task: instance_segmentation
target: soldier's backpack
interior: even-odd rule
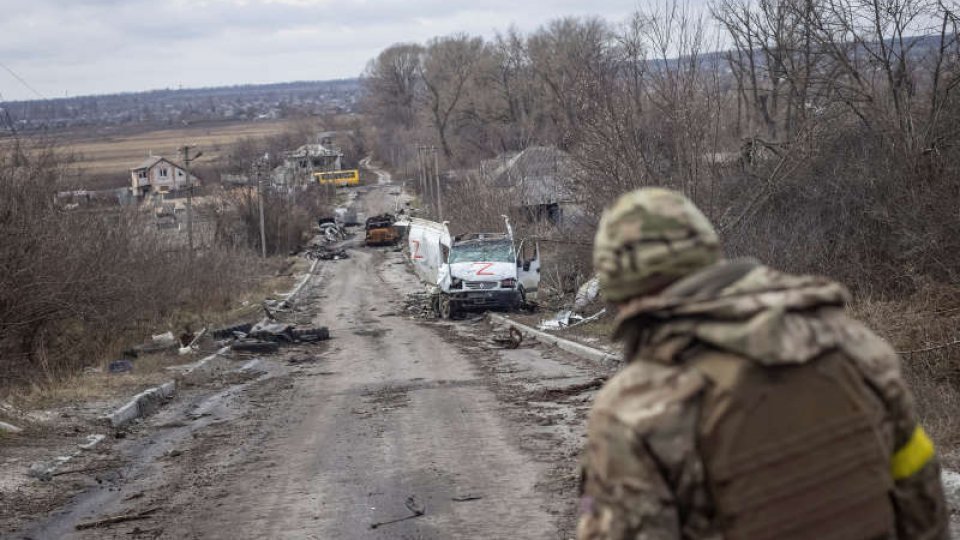
[[[698,442],[716,509],[716,518],[727,540],[803,539],[838,540],[896,538],[894,516],[889,496],[893,483],[881,428],[885,408],[848,359],[836,351],[800,365],[765,365],[737,356],[712,351],[694,357],[691,364],[710,381],[702,406]]]

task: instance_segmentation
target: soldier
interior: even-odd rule
[[[842,286],[823,278],[782,274],[751,260],[723,260],[717,235],[706,217],[684,196],[665,189],[642,189],[625,195],[604,214],[597,233],[594,260],[604,297],[618,306],[614,338],[624,341],[626,366],[599,392],[588,421],[588,442],[583,459],[580,539],[945,539],[949,537],[945,504],[933,445],[918,423],[911,396],[900,374],[898,358],[889,345],[843,312],[849,295]]]

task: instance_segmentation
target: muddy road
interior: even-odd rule
[[[584,418],[593,395],[591,383],[606,370],[555,349],[527,343],[515,350],[500,349],[491,337],[503,331],[477,319],[452,323],[415,318],[407,308],[407,294],[419,289],[398,252],[361,248],[354,242],[350,259],[321,263],[308,280],[290,316],[302,323],[329,326],[332,338],[327,342],[284,349],[276,355],[236,360],[244,377],[182,397],[109,449],[124,466],[110,474],[102,475],[69,503],[10,536],[16,538],[426,538],[571,538],[575,514],[575,464],[582,442]],[[394,188],[386,185],[365,189],[354,202],[368,215],[394,209]]]

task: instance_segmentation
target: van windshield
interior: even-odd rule
[[[449,263],[476,262],[514,262],[515,258],[512,243],[508,241],[477,241],[455,245],[452,249],[449,256]]]

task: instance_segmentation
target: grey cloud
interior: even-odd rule
[[[595,14],[618,22],[635,7],[635,0],[609,0],[601,6],[572,0],[536,1],[497,0],[461,2],[445,0],[339,0],[335,1],[221,0],[77,0],[0,0],[0,59],[40,90],[54,95],[133,90],[179,85],[191,86],[357,76],[368,60],[394,41],[422,41],[459,31],[490,36],[513,25],[527,32],[559,16]],[[0,91],[6,99],[29,97],[29,92],[4,73],[0,71]],[[174,67],[177,80],[169,81]],[[164,66],[162,76],[156,66]]]

